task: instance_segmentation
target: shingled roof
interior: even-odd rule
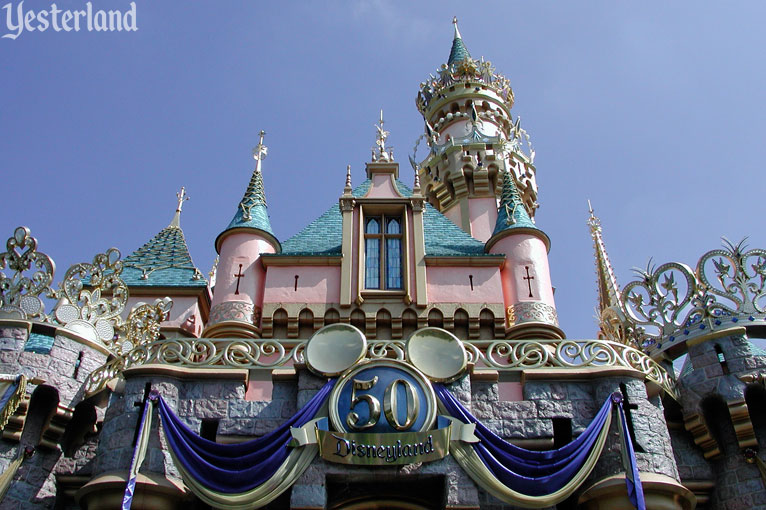
[[[299,256],[342,256],[342,216],[337,203],[320,216],[295,235],[283,242],[281,255]],[[426,256],[448,257],[453,256],[485,256],[484,243],[471,237],[428,203],[426,203],[423,216]],[[352,195],[357,198],[365,196],[371,185],[371,180],[367,179],[352,191]],[[400,181],[396,180],[396,186],[401,194],[408,197],[412,195],[412,190]]]
[[[124,268],[121,276],[129,287],[205,287],[207,282],[203,275],[193,264],[183,232],[179,226],[172,224],[162,230],[153,238],[137,250],[124,259]]]

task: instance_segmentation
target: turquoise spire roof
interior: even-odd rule
[[[261,130],[261,140],[253,151],[256,167],[241,201],[233,218],[227,227],[218,237],[215,244],[217,250],[220,251],[220,242],[224,233],[231,230],[244,228],[256,230],[266,234],[267,239],[272,241],[277,251],[281,251],[280,244],[272,229],[268,214],[261,165],[267,153],[267,148],[263,144],[263,136],[265,132]]]
[[[450,53],[447,64],[450,66],[454,64],[471,58],[470,54],[463,41],[457,26],[457,19],[453,17],[454,31],[454,37]]]
[[[253,174],[246,190],[234,216],[226,230],[241,227],[258,229],[268,233],[275,237],[269,220],[266,201],[262,173],[258,167]]]
[[[178,223],[178,211],[171,224],[162,230],[148,242],[123,260],[124,268],[121,276],[129,287],[207,287],[207,281],[199,270],[193,263],[182,231]]]
[[[503,172],[502,191],[500,205],[498,209],[498,215],[492,237],[491,237],[486,246],[491,246],[496,238],[500,235],[516,229],[535,230],[544,236],[546,244],[550,243],[546,234],[539,229],[531,219],[522,201],[521,197],[512,177],[508,171]]]

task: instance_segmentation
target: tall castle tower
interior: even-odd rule
[[[492,254],[506,254],[506,261],[501,270],[504,301],[512,338],[563,338],[564,333],[559,329],[547,256],[550,246],[549,237],[534,224],[534,213],[538,206],[533,150],[517,116],[514,122],[510,111],[515,100],[508,78],[496,73],[489,61],[472,59],[454,19],[454,36],[448,60],[438,71],[438,75],[421,84],[416,103],[425,120],[426,138],[431,154],[416,167],[427,201],[472,237],[486,243],[485,250]]]

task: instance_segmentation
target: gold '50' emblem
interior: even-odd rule
[[[436,413],[435,396],[428,380],[419,372],[409,365],[391,360],[379,360],[359,365],[344,375],[335,386],[330,397],[330,417],[336,430],[347,432],[375,432],[380,433],[428,430],[432,426]]]
[[[394,380],[385,387],[383,405],[385,416],[389,425],[399,431],[405,431],[411,428],[419,414],[420,406],[420,401],[413,383],[406,379],[399,378]],[[375,376],[369,380],[353,379],[351,395],[351,409],[346,418],[346,423],[352,430],[361,431],[373,427],[378,423],[380,416],[380,400],[371,394],[356,394],[357,390],[370,390],[378,383],[379,377]],[[405,388],[406,402],[406,412],[404,424],[400,422],[398,389],[401,384]],[[360,424],[360,415],[353,410],[357,405],[364,402],[368,407],[368,420]]]

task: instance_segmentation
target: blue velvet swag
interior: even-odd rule
[[[545,451],[531,451],[513,445],[503,440],[478,421],[441,383],[432,385],[439,399],[450,414],[466,423],[476,423],[475,435],[481,440],[473,446],[482,461],[498,480],[514,491],[531,496],[540,496],[550,494],[564,487],[583,465],[611,411],[612,401],[608,398],[594,419],[583,432],[572,442],[558,449]]]
[[[258,486],[270,479],[287,458],[290,452],[288,445],[291,439],[290,427],[302,427],[312,419],[324,403],[335,382],[330,379],[304,407],[278,428],[263,437],[243,443],[226,445],[207,440],[192,431],[175,415],[162,398],[159,399],[159,410],[166,438],[172,449],[178,462],[199,482],[212,490],[229,494],[245,492]]]

